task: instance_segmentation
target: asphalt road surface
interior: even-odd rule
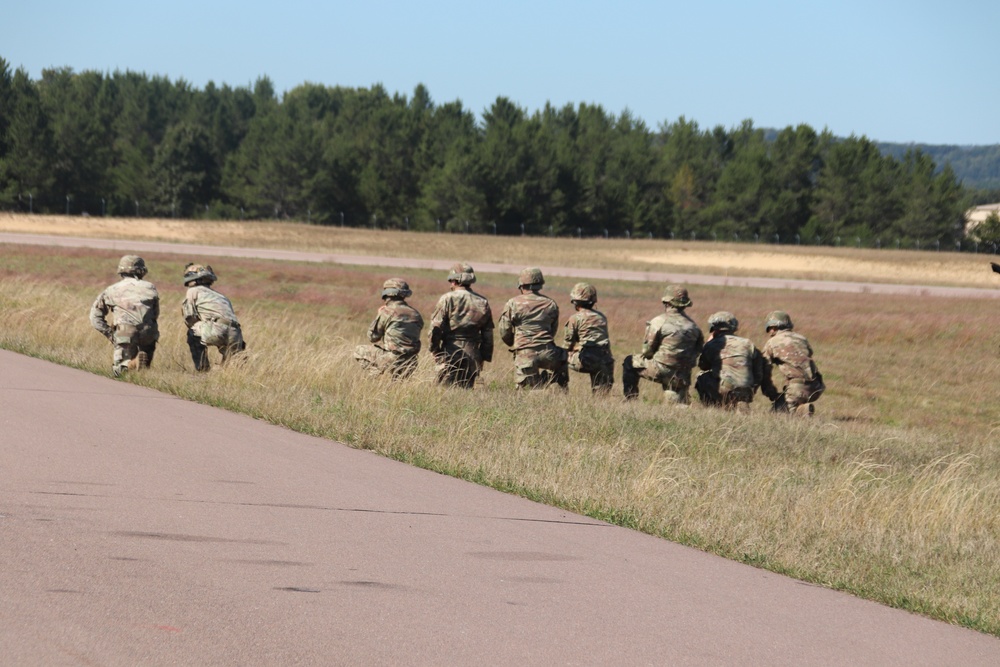
[[[1000,660],[1000,640],[715,557],[695,550],[264,423],[122,382],[0,350],[0,662],[4,665],[900,665],[996,665]]]
[[[689,284],[871,294],[930,296],[957,298],[1000,298],[1000,290],[993,289],[857,282],[805,280],[758,277],[741,277],[649,271],[636,271],[540,266],[545,275],[577,278],[634,281],[649,281],[663,283],[677,282]],[[130,253],[155,252],[196,256],[254,258],[356,265],[427,269],[447,271],[455,262],[446,260],[386,257],[253,248],[214,246],[129,240],[117,240],[31,234],[0,233],[0,244],[4,243],[82,248],[112,249]],[[516,274],[524,267],[506,264],[477,263],[474,267],[481,273]]]

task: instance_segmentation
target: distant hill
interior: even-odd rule
[[[931,157],[940,171],[946,164],[950,164],[958,179],[966,188],[978,190],[1000,190],[1000,144],[973,146],[945,145],[934,145],[909,143],[874,142],[883,155],[889,155],[901,161],[908,150],[918,149]],[[774,140],[779,131],[769,128],[763,130],[768,140]]]
[[[883,154],[902,159],[908,150],[918,149],[932,158],[939,169],[949,163],[958,178],[966,187],[976,189],[1000,189],[1000,144],[985,146],[930,145],[922,144],[904,144],[875,142]]]

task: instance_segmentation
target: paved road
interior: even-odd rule
[[[871,294],[927,296],[958,298],[1000,298],[1000,290],[980,288],[952,287],[856,282],[801,280],[757,277],[741,277],[649,271],[634,271],[542,266],[545,275],[578,278],[632,281],[649,281],[661,283],[678,282],[689,284]],[[454,262],[449,260],[403,258],[252,248],[215,246],[128,240],[116,240],[29,234],[0,233],[0,243],[59,246],[119,250],[123,252],[155,252],[198,256],[255,258],[356,265],[431,269],[447,271]],[[497,273],[516,274],[524,267],[507,264],[492,264],[476,262],[475,267],[480,273]]]
[[[997,665],[1000,640],[837,593],[336,444],[115,380],[0,351],[0,662],[6,665],[325,665],[329,664],[540,665]]]

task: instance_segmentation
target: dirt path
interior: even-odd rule
[[[774,665],[995,665],[1000,640],[735,563],[678,545],[240,416],[113,380],[0,350],[0,460],[4,461],[0,501],[0,654],[5,664],[87,665],[182,664],[464,664],[527,665],[577,664]]]
[[[609,269],[564,267],[542,265],[545,275],[578,278],[691,284],[869,294],[907,295],[937,297],[1000,299],[1000,289],[896,284],[872,282],[856,282],[755,277],[740,277],[654,271],[628,271]],[[356,265],[447,270],[453,262],[449,260],[391,257],[245,247],[217,246],[149,241],[108,239],[30,234],[0,233],[0,243],[59,246],[64,247],[108,249],[134,253],[154,252],[197,256],[254,258]],[[475,270],[485,273],[517,274],[522,265],[495,263],[476,263]]]

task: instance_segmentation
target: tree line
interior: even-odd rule
[[[600,105],[552,106],[530,113],[508,98],[498,97],[479,119],[459,101],[436,104],[425,86],[419,84],[410,96],[389,93],[380,84],[367,88],[331,87],[305,83],[279,97],[266,76],[243,88],[210,83],[200,90],[183,81],[128,71],[108,73],[57,68],[44,70],[37,81],[0,58],[0,209],[71,214],[232,219],[293,219],[317,224],[507,234],[680,238],[778,242],[932,245],[959,242],[963,233],[963,214],[975,193],[963,187],[949,166],[939,170],[929,155],[915,148],[899,158],[882,154],[877,144],[864,137],[837,138],[804,125],[766,132],[746,120],[739,127],[703,129],[684,117],[652,129],[628,112],[608,113]]]

